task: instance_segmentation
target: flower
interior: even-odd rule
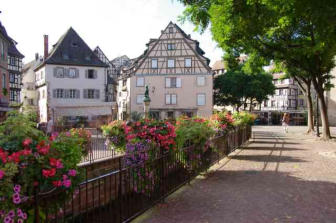
[[[19,204],[21,201],[20,195],[18,193],[14,193],[12,197],[12,199],[14,204]]]
[[[74,176],[72,177],[76,176],[77,172],[76,170],[72,169],[71,168],[68,172],[69,177],[70,176]]]
[[[4,221],[6,223],[11,223],[12,222],[12,218],[8,216],[7,216]]]
[[[50,166],[57,167],[55,168],[59,169],[63,168],[63,165],[60,159],[50,158],[49,161]]]
[[[23,219],[19,218],[17,221],[17,223],[23,223],[24,222]]]
[[[27,147],[28,146],[32,143],[32,140],[30,138],[26,138],[23,142],[23,146]]]
[[[59,180],[55,181],[52,182],[52,183],[55,187],[59,187],[62,186],[62,182]]]
[[[14,192],[19,193],[21,190],[21,186],[17,184],[17,185],[14,186]]]
[[[64,179],[63,184],[66,188],[69,188],[71,185],[71,180],[67,179],[69,180],[65,180]]]
[[[4,177],[5,173],[3,170],[0,170],[0,180]]]
[[[8,216],[12,218],[16,215],[15,214],[14,210],[10,210],[7,215]]]
[[[56,170],[57,169],[53,168],[49,170],[43,169],[42,170],[42,174],[45,178],[52,177],[56,174]]]

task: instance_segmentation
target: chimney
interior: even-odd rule
[[[48,56],[48,35],[44,35],[44,58],[45,60]]]
[[[38,61],[39,59],[39,54],[37,53],[35,53],[35,61]]]

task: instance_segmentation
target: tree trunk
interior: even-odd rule
[[[307,103],[308,115],[307,120],[308,130],[307,128],[307,133],[312,133],[314,130],[313,114],[313,106],[311,92],[311,86],[307,84],[306,86],[306,90],[307,90],[305,94]]]
[[[327,140],[331,138],[330,130],[329,125],[328,114],[327,107],[324,95],[324,90],[322,85],[318,83],[314,78],[313,80],[313,84],[317,94],[320,106],[319,105],[320,109],[322,124],[322,130],[323,138]]]

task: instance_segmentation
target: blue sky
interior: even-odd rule
[[[72,26],[91,48],[99,45],[106,55],[111,59],[125,54],[132,58],[139,56],[145,49],[145,45],[150,38],[158,38],[161,30],[165,28],[170,21],[176,22],[186,33],[191,34],[192,39],[197,39],[200,43],[201,48],[206,52],[206,56],[211,59],[211,64],[220,59],[223,53],[212,39],[210,32],[208,31],[201,35],[193,31],[194,27],[190,23],[181,24],[177,22],[178,16],[183,12],[183,6],[175,0],[77,0],[60,0],[56,1],[46,0],[29,0],[31,1],[6,0],[1,3],[0,8],[2,12],[0,15],[0,20],[7,30],[8,34],[18,42],[17,48],[26,56],[23,62],[28,62],[33,59],[36,52],[43,54],[43,34],[49,34],[49,47],[56,42],[61,35],[71,26]]]

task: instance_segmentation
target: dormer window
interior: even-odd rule
[[[169,27],[169,33],[173,33],[174,31],[173,27]]]
[[[71,45],[73,47],[78,47],[78,44],[76,42],[72,42]]]

